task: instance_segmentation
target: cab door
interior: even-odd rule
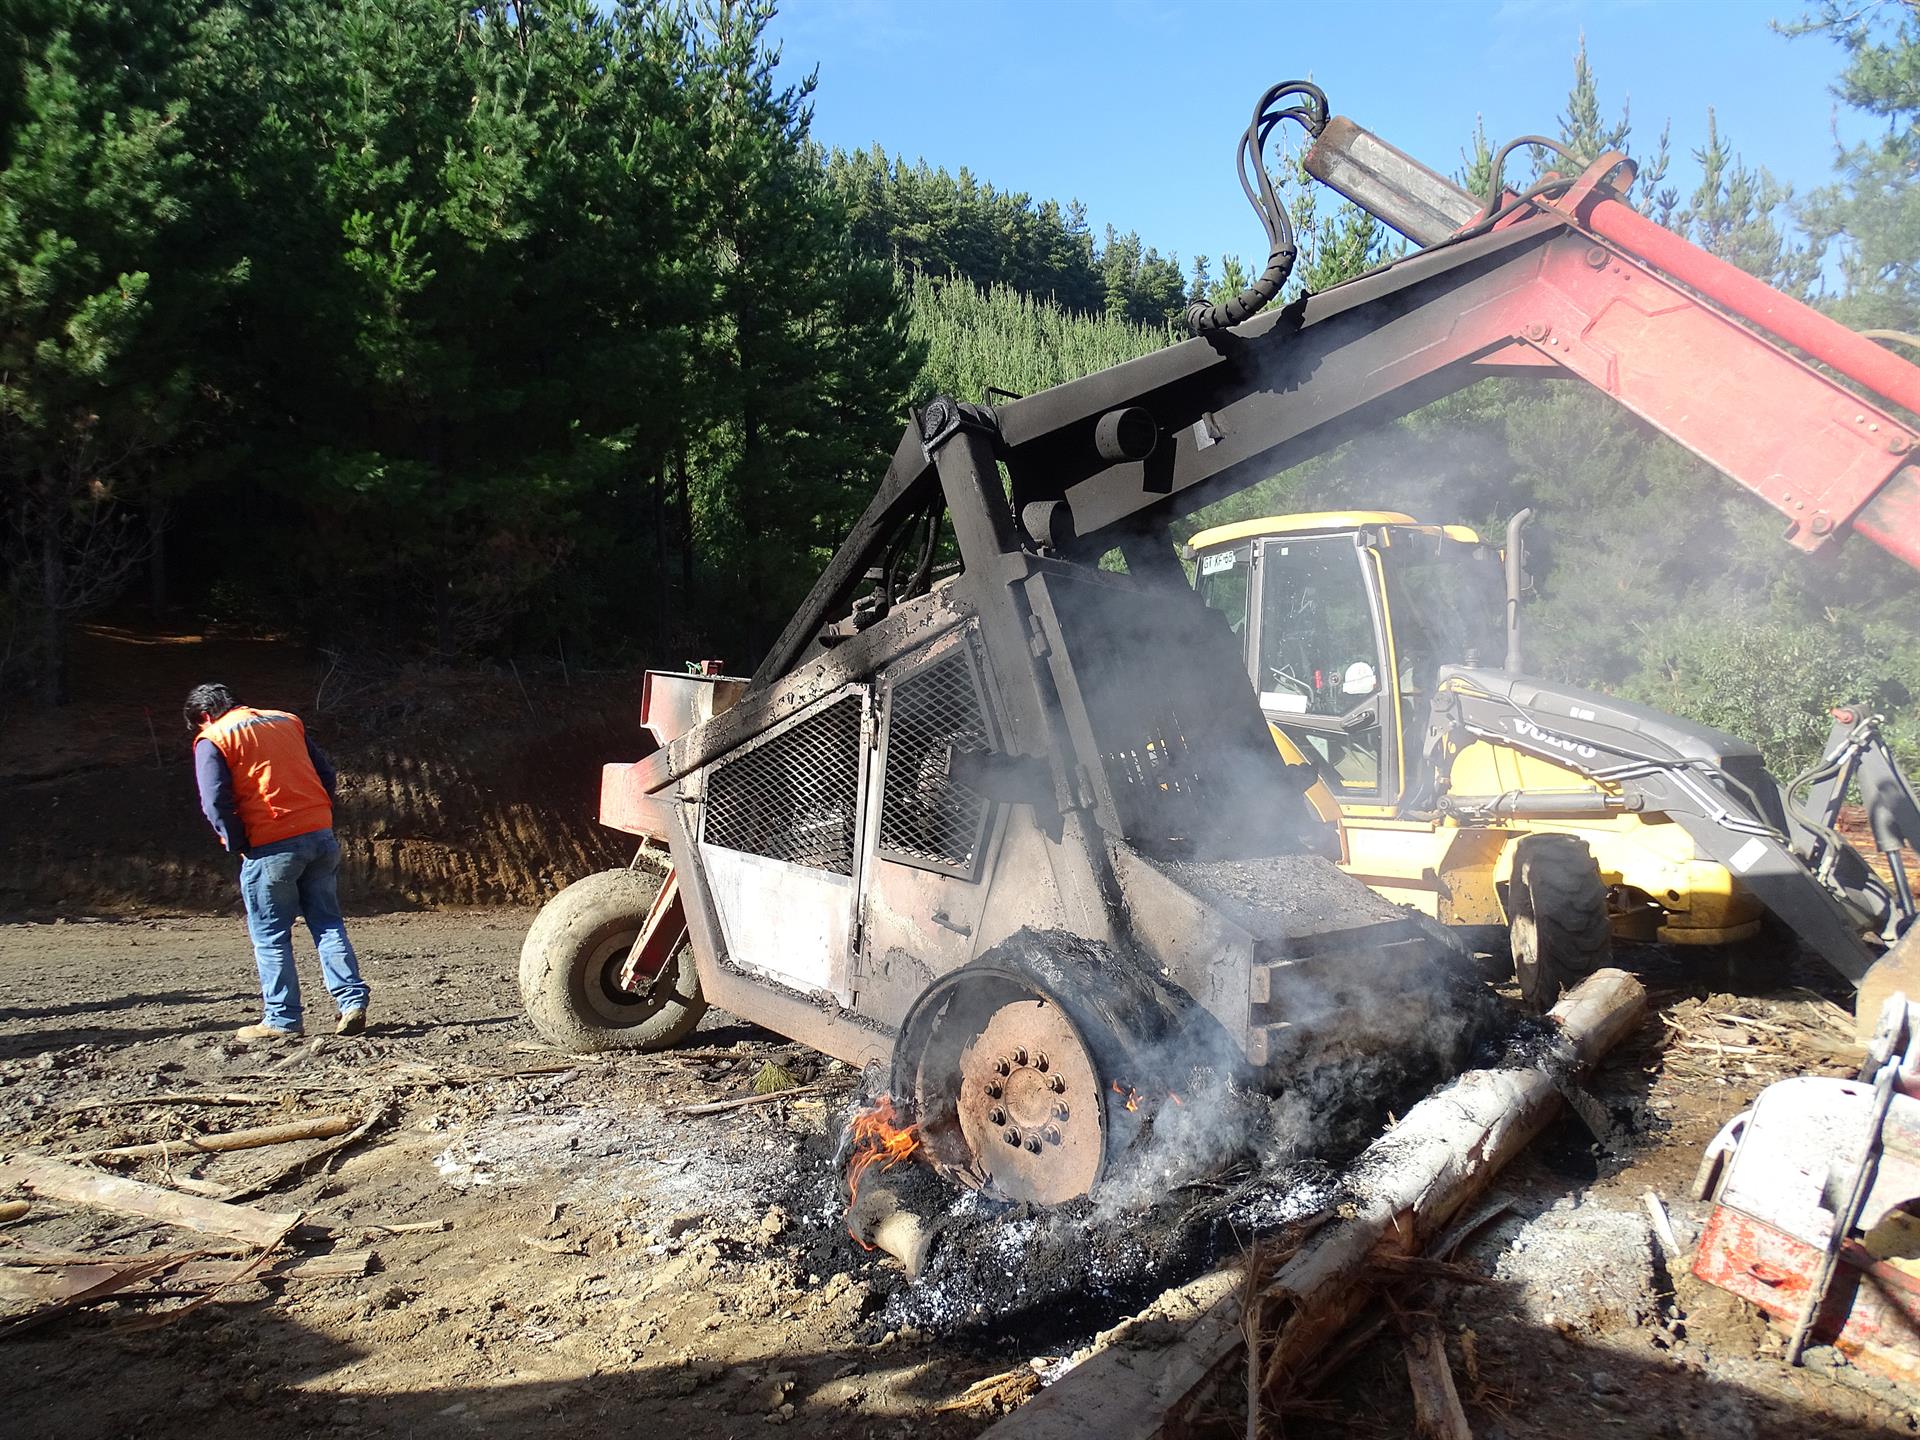
[[[1387,640],[1378,555],[1348,532],[1323,536],[1268,536],[1253,542],[1248,659],[1264,713],[1311,762],[1347,811],[1356,814],[1391,814],[1401,795],[1402,774],[1393,654]]]

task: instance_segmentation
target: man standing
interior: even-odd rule
[[[238,1030],[238,1039],[290,1039],[302,1035],[301,1000],[291,940],[294,921],[303,915],[319,952],[327,988],[340,1011],[336,1033],[353,1036],[365,1028],[369,989],[359,973],[336,896],[340,851],[331,827],[337,773],[326,756],[307,737],[301,720],[290,713],[240,706],[223,684],[204,684],[189,692],[184,719],[195,735],[194,758],[201,808],[226,849],[243,857],[239,880],[264,999],[264,1021]]]

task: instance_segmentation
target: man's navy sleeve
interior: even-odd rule
[[[329,798],[337,800],[337,772],[332,762],[324,751],[309,738],[305,740],[309,758]]]
[[[195,772],[202,812],[229,853],[242,853],[247,847],[246,831],[239,817],[230,773],[224,758],[210,741],[198,740],[194,747]]]

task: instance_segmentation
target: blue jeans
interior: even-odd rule
[[[293,923],[304,916],[319,953],[327,989],[341,1012],[365,1007],[370,991],[359,973],[355,954],[347,936],[336,893],[341,850],[331,829],[323,829],[257,847],[245,853],[239,880],[263,994],[265,1023],[285,1030],[301,1026],[301,1000],[292,944]]]

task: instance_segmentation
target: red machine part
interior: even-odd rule
[[[677,873],[669,868],[647,916],[640,934],[632,946],[620,972],[620,989],[634,991],[663,973],[673,955],[687,939],[688,925]]]
[[[1908,1384],[1920,1384],[1920,1281],[1893,1265],[1876,1259],[1856,1242],[1846,1242],[1841,1249],[1840,1264],[1817,1313],[1812,1333],[1865,1365]],[[1802,1313],[1824,1255],[1816,1246],[1722,1203],[1712,1211],[1692,1268],[1697,1277],[1745,1299],[1775,1318],[1791,1324]]]
[[[1597,242],[1581,251],[1567,245],[1550,246],[1535,283],[1511,293],[1504,305],[1518,339],[1550,361],[1582,377],[1774,506],[1789,519],[1787,539],[1805,551],[1821,550],[1851,527],[1920,569],[1920,471],[1910,463],[1917,443],[1913,429],[1741,323],[1762,326],[1898,405],[1920,410],[1920,369],[1653,223],[1601,191],[1575,189],[1562,213]]]

